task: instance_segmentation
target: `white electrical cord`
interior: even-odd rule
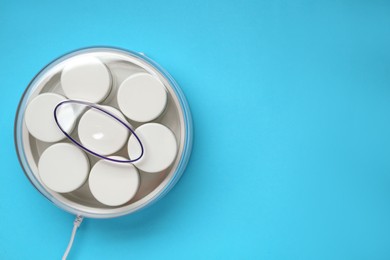
[[[68,246],[62,258],[62,260],[66,260],[70,251],[72,247],[75,236],[78,228],[82,222],[83,220],[83,216],[79,215],[77,215],[75,220],[74,221],[74,225],[71,236]]]

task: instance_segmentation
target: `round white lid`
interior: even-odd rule
[[[104,100],[108,95],[111,89],[112,80],[111,75],[108,69],[98,58],[84,56],[82,57],[74,58],[68,61],[61,74],[61,85],[66,96],[71,99],[85,100],[94,103],[98,103]]]
[[[90,166],[86,154],[73,144],[65,143],[59,143],[51,146],[44,151],[39,160],[38,167],[39,176],[45,185],[52,190],[61,193],[67,193],[76,190],[84,184],[88,176]]]
[[[163,84],[155,77],[149,74],[143,73],[137,73],[127,78],[119,87],[117,95],[117,99],[120,110],[130,119],[139,122],[146,122],[156,119],[164,110],[167,103],[167,93]]]
[[[144,155],[137,161],[133,164],[140,170],[151,173],[163,171],[171,165],[175,158],[177,153],[177,145],[175,137],[172,131],[165,126],[157,123],[147,123],[137,128],[135,132],[140,139],[144,148]],[[130,159],[135,159],[140,155],[141,151],[139,143],[134,135],[130,136],[128,144],[128,152]]]
[[[91,170],[89,178],[89,185],[92,195],[100,202],[109,206],[118,206],[127,202],[133,198],[138,190],[140,182],[140,178],[137,170],[131,163],[117,163],[105,160],[100,160],[95,164]],[[112,157],[110,158],[122,159],[126,159],[119,157]]]
[[[78,133],[81,143],[87,148],[101,155],[107,155],[115,153],[125,145],[128,139],[129,134],[129,130],[114,118],[111,116],[103,112],[96,109],[91,109],[84,113],[79,122],[78,127]],[[124,122],[130,125],[120,111],[110,106],[99,106],[103,109],[106,110],[116,116]]]
[[[65,138],[65,135],[61,132],[56,123],[54,117],[54,110],[57,105],[63,101],[67,99],[59,94],[49,93],[45,93],[39,95],[32,100],[28,105],[25,112],[25,120],[26,126],[30,134],[36,138],[42,141],[47,142],[56,142],[61,140]],[[75,120],[66,116],[66,114],[58,118],[60,124],[63,129],[68,133],[72,131],[75,125]],[[62,111],[61,107],[59,111]]]

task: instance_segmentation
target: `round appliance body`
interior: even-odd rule
[[[193,138],[193,131],[191,113],[185,97],[179,86],[169,74],[157,64],[146,56],[136,52],[110,47],[95,47],[82,49],[63,55],[49,64],[37,74],[27,87],[19,104],[15,120],[15,144],[20,163],[27,177],[37,190],[53,203],[62,209],[74,214],[92,218],[111,218],[130,214],[152,204],[165,195],[176,183],[184,172],[191,153]],[[164,112],[151,122],[165,125],[174,133],[177,144],[177,154],[172,164],[166,169],[157,173],[152,173],[139,171],[140,177],[140,183],[138,191],[132,199],[123,205],[114,207],[102,204],[93,197],[87,182],[77,190],[67,193],[58,193],[45,186],[38,173],[38,166],[39,158],[46,149],[55,143],[44,142],[31,135],[26,127],[25,114],[29,102],[39,95],[45,93],[53,93],[66,96],[61,84],[61,73],[69,60],[82,57],[97,58],[102,61],[111,73],[112,88],[109,94],[98,105],[109,106],[119,109],[116,95],[119,87],[125,80],[135,74],[142,73],[147,73],[158,79],[164,86],[167,92],[167,104]],[[88,154],[91,169],[98,160],[95,156]],[[127,120],[135,130],[144,123]],[[71,142],[67,138],[60,142]]]

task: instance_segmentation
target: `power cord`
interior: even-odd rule
[[[83,220],[83,216],[79,215],[77,215],[74,221],[74,224],[70,240],[67,248],[62,258],[62,260],[66,260],[72,247],[75,236],[78,228],[81,224]]]

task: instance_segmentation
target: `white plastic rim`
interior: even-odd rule
[[[67,54],[53,61],[40,71],[30,83],[22,97],[16,114],[14,132],[16,150],[21,165],[26,175],[35,188],[58,207],[73,214],[81,215],[85,217],[96,218],[112,218],[130,214],[142,209],[153,204],[165,195],[177,182],[183,173],[189,160],[192,148],[193,136],[192,120],[188,104],[180,88],[174,80],[166,71],[153,61],[147,57],[139,53],[117,48],[107,47],[93,47],[78,50]],[[38,93],[42,93],[44,86],[53,79],[52,75],[59,72],[65,62],[71,58],[81,55],[89,55],[93,56],[97,54],[123,58],[150,74],[155,76],[163,83],[167,90],[169,103],[177,108],[178,120],[174,127],[179,131],[176,135],[178,138],[178,149],[177,156],[173,164],[167,169],[167,173],[156,188],[139,198],[137,197],[131,200],[136,202],[117,207],[110,207],[106,208],[98,206],[88,206],[79,201],[74,201],[70,196],[62,196],[55,192],[53,192],[44,185],[37,174],[36,158],[31,146],[33,141],[27,130],[24,119],[25,115],[26,106]],[[110,94],[106,99],[114,98]],[[168,108],[167,114],[171,113]]]

